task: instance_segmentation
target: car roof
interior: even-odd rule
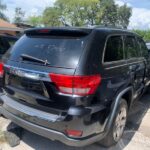
[[[60,32],[65,32],[80,33],[88,34],[92,32],[93,31],[97,31],[102,32],[109,35],[110,34],[112,33],[117,34],[127,34],[134,35],[140,37],[142,37],[136,33],[126,29],[124,29],[113,27],[98,26],[84,27],[72,27],[68,26],[70,27],[56,27],[42,28],[44,27],[40,28],[34,28],[28,29],[24,31],[25,34],[30,33],[31,33],[42,30],[48,30]]]

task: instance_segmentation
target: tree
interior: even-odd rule
[[[129,18],[131,17],[132,13],[132,9],[125,4],[123,6],[119,7],[118,8],[118,24],[124,28],[127,28],[129,23]]]
[[[129,22],[129,18],[130,18],[132,13],[130,8],[126,5],[122,6],[121,7],[116,4],[114,0],[56,0],[56,1],[53,7],[47,7],[44,11],[43,16],[44,24],[47,26],[56,26],[65,25],[76,26],[95,25],[116,26],[122,26],[120,27],[125,28],[128,26]]]
[[[97,20],[100,9],[99,0],[67,0],[57,0],[55,4],[55,7],[61,10],[62,10],[61,17],[62,19],[63,17],[64,22],[69,24],[73,26],[82,26],[86,24],[90,25],[94,25],[96,22],[96,18]]]
[[[118,17],[117,6],[113,0],[103,0],[101,1],[102,15],[100,19],[100,23],[106,26],[117,26]]]
[[[48,7],[44,10],[43,15],[43,22],[45,26],[58,26],[62,25],[60,15],[61,17],[60,12],[60,10],[56,8],[52,7]]]
[[[132,31],[140,35],[146,42],[150,42],[150,30],[134,30]]]
[[[19,23],[23,22],[24,16],[25,16],[25,12],[23,11],[22,10],[20,7],[16,7],[15,10],[15,11],[14,23]]]
[[[27,20],[27,22],[31,25],[35,27],[39,27],[42,26],[42,17],[41,16],[37,16],[33,15],[35,16],[29,16]]]
[[[0,18],[4,20],[8,21],[8,17],[7,19],[6,15],[2,12],[7,9],[6,3],[5,5],[4,3],[3,5],[2,0],[0,0]]]

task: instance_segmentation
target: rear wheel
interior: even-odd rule
[[[121,99],[115,115],[114,122],[113,120],[112,126],[109,132],[105,138],[99,142],[102,146],[107,147],[109,147],[117,143],[121,138],[124,132],[125,127],[127,119],[128,107],[126,100],[122,99]]]

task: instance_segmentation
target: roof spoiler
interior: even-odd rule
[[[76,37],[80,37],[85,36],[91,33],[92,30],[91,29],[73,28],[67,27],[69,28],[37,28],[25,30],[24,34],[25,33],[28,36],[63,36]]]

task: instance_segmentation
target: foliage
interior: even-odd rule
[[[37,16],[33,15],[35,16],[29,16],[27,20],[27,23],[35,27],[39,27],[42,26],[42,17],[41,16]]]
[[[114,1],[112,0],[102,0],[101,3],[102,3],[103,13],[101,20],[101,22],[105,25],[118,26],[126,29],[128,27],[130,16],[131,18],[132,13],[132,9],[125,4],[122,6],[120,6],[116,5]]]
[[[56,0],[56,1],[53,7],[48,7],[44,10],[43,17],[44,24],[47,26],[58,26],[70,24],[68,25],[72,26],[99,25],[105,25],[110,26],[108,25],[114,26],[118,26],[118,25],[126,29],[129,23],[129,17],[130,19],[132,13],[131,8],[130,8],[126,5],[121,6],[121,7],[115,4],[114,0]]]
[[[14,23],[22,23],[23,21],[24,15],[25,17],[25,12],[23,11],[22,10],[20,7],[16,7],[15,10],[15,11]]]
[[[132,13],[132,9],[125,4],[124,5],[118,8],[118,22],[119,20],[118,24],[124,28],[127,28],[130,20],[128,19],[131,17]]]
[[[0,18],[4,20],[8,21],[8,19],[4,13],[2,12],[5,11],[7,8],[6,4],[3,4],[2,0],[0,0]]]
[[[43,13],[43,22],[45,26],[61,26],[62,24],[60,16],[61,16],[60,10],[56,9],[58,8],[49,7],[45,9]]]
[[[110,0],[102,0],[101,3],[102,10],[101,23],[105,25],[106,26],[117,26],[117,22],[118,18],[117,15],[118,17],[118,13],[117,10],[118,12],[118,7],[115,3],[114,1]]]
[[[71,25],[72,26],[82,26],[87,24],[92,25],[96,24],[100,10],[100,5],[99,0],[67,0],[57,0],[55,4],[55,6],[58,10],[62,10],[61,17],[65,23],[67,23]]]
[[[141,36],[146,42],[150,42],[150,30],[132,30]]]

